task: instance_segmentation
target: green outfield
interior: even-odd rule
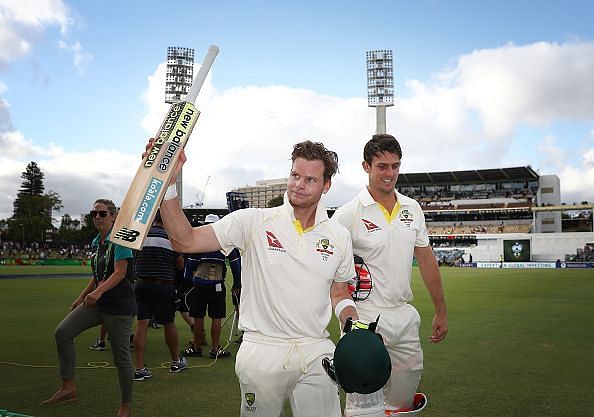
[[[437,346],[425,342],[430,332],[432,308],[416,268],[414,278],[415,304],[421,313],[425,361],[425,369],[420,389],[428,395],[429,404],[422,417],[501,417],[594,416],[594,367],[592,359],[594,348],[594,270],[492,270],[444,268],[442,272],[449,311],[450,332],[446,340]],[[111,352],[97,352],[87,349],[98,333],[96,329],[85,332],[77,340],[79,402],[44,408],[38,405],[58,388],[57,362],[52,332],[87,281],[83,278],[52,278],[0,278],[2,301],[0,305],[0,382],[0,408],[37,417],[102,417],[115,415],[119,396],[115,370],[95,367],[102,361],[111,362]],[[203,358],[189,358],[190,368],[180,374],[171,374],[159,365],[168,360],[161,329],[150,329],[146,360],[155,374],[151,380],[135,383],[134,415],[142,417],[226,417],[239,415],[239,391],[232,358],[214,362]],[[181,339],[185,344],[191,335],[186,325],[178,318]],[[40,268],[18,267],[20,273],[39,274]],[[17,274],[0,265],[0,276]],[[334,320],[330,326],[335,341],[337,336],[337,325]],[[234,355],[239,345],[231,343],[230,349]],[[45,268],[41,271],[52,274],[57,270]],[[227,339],[229,326],[225,326],[223,338]]]

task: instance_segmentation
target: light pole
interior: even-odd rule
[[[21,243],[23,247],[24,246],[25,240],[25,230],[24,223],[20,223],[19,225],[21,226],[22,232],[22,239]]]
[[[193,79],[194,55],[194,49],[181,47],[168,47],[167,52],[166,82],[165,85],[165,102],[171,104],[180,101],[186,96],[190,89]],[[176,181],[176,186],[179,203],[183,208],[183,168],[179,174]]]
[[[368,107],[376,107],[376,134],[386,133],[386,107],[394,105],[393,57],[392,50],[373,50],[366,53],[367,63]]]

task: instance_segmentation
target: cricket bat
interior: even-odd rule
[[[122,204],[111,232],[110,240],[114,243],[136,250],[141,249],[170,181],[181,151],[185,146],[201,112],[193,105],[219,50],[217,46],[211,45],[195,78],[189,91],[184,100],[171,105],[159,130],[152,145],[137,171]]]

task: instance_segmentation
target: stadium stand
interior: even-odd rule
[[[594,262],[594,243],[586,243],[583,248],[577,248],[576,253],[574,254],[565,254],[565,262]]]
[[[505,240],[528,239],[532,244],[531,260],[536,261],[555,261],[564,257],[574,259],[584,259],[581,248],[572,253],[577,248],[594,237],[592,226],[592,205],[579,206],[584,209],[579,216],[568,217],[564,210],[575,208],[560,204],[560,183],[557,175],[540,175],[529,166],[478,170],[412,173],[401,173],[398,178],[397,187],[398,191],[419,201],[424,212],[431,244],[441,265],[453,265],[460,260],[469,259],[472,253],[473,261],[499,262]],[[589,232],[585,233],[566,233],[562,232]]]

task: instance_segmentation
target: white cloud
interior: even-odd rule
[[[587,150],[583,156],[583,165],[588,168],[594,168],[594,148],[592,149]]]
[[[429,81],[407,80],[405,94],[397,99],[397,106],[388,110],[388,129],[400,139],[404,153],[402,172],[492,168],[521,162],[539,168],[537,162],[546,161],[543,174],[556,174],[560,176],[563,201],[594,201],[594,141],[594,128],[589,131],[589,144],[578,150],[583,157],[574,163],[564,142],[550,134],[518,156],[510,149],[522,149],[521,139],[513,135],[519,127],[535,125],[542,129],[552,122],[594,121],[594,43],[556,44],[539,43],[525,46],[507,45],[497,49],[476,51],[458,58],[453,67],[438,73]],[[212,77],[208,77],[198,100],[198,108],[203,112],[187,147],[189,160],[184,170],[184,204],[194,204],[210,177],[204,201],[206,207],[225,207],[225,191],[263,179],[286,177],[290,167],[289,157],[293,144],[304,139],[320,140],[340,155],[340,170],[325,201],[328,206],[344,204],[367,180],[361,168],[362,148],[375,129],[375,111],[367,107],[365,97],[342,99],[306,90],[277,85],[264,87],[242,86],[223,91],[216,91],[216,66]],[[88,210],[90,203],[99,197],[111,198],[120,204],[139,163],[140,148],[136,156],[98,150],[84,155],[55,146],[42,149],[10,128],[8,106],[6,102],[5,132],[0,138],[7,154],[0,157],[0,219],[9,216],[21,173],[29,161],[36,160],[46,176],[46,188],[58,192],[64,200],[64,212],[75,216]],[[141,123],[149,136],[156,132],[169,106],[163,104],[165,64],[161,64],[147,80],[147,88],[143,97],[147,112]],[[3,106],[0,101],[0,121]]]
[[[21,175],[30,161],[36,161],[45,176],[44,183],[46,191],[52,190],[58,193],[62,198],[65,209],[62,211],[75,217],[89,210],[93,201],[98,198],[111,198],[121,202],[130,182],[139,161],[139,156],[125,155],[115,151],[95,151],[86,153],[68,152],[54,145],[44,149],[28,146],[28,142],[21,139],[20,154],[15,156],[3,155],[0,159],[0,164],[3,168],[0,178],[0,219],[10,217],[12,213],[12,204],[22,181]],[[5,145],[1,136],[0,145]]]
[[[594,166],[592,163],[592,159],[590,159],[590,164],[585,166],[566,166],[557,174],[560,178],[563,201],[569,204],[576,202],[587,201],[594,204],[594,174]],[[594,149],[589,152],[589,158],[594,158]]]
[[[594,175],[588,169],[592,154],[591,150],[577,149],[584,157],[577,163],[571,162],[570,153],[576,153],[576,147],[570,147],[551,136],[535,149],[517,136],[519,127],[537,127],[541,129],[558,122],[594,122],[594,42],[579,42],[559,44],[541,42],[524,46],[506,45],[499,48],[480,50],[458,57],[451,67],[436,73],[429,81],[408,80],[406,86],[410,94],[398,99],[396,111],[388,110],[388,126],[402,142],[404,154],[403,172],[491,168],[519,163],[535,165],[544,160],[547,173],[557,173],[561,179],[562,198],[573,199],[578,192],[582,199],[594,200],[594,186],[585,186]],[[522,155],[511,151],[528,147]],[[571,143],[579,143],[579,138],[572,138]],[[594,139],[594,129],[589,134]]]
[[[202,112],[186,149],[189,159],[184,169],[184,205],[195,204],[202,196],[207,179],[209,184],[204,197],[205,206],[225,207],[225,191],[263,179],[286,177],[290,166],[289,159],[292,145],[304,139],[321,140],[331,149],[341,147],[358,156],[371,125],[370,115],[363,99],[346,100],[320,95],[312,91],[290,88],[283,86],[257,87],[251,86],[234,88],[220,93],[212,86],[212,76],[210,73],[198,97],[197,106]],[[166,64],[162,62],[148,79],[148,85],[143,97],[147,110],[141,124],[147,132],[147,137],[155,134],[168,108],[164,101],[164,83]],[[352,169],[347,171],[341,163],[341,176],[345,182],[352,176]],[[342,160],[352,159],[341,154]],[[348,148],[349,143],[356,145]]]
[[[556,138],[552,136],[546,136],[537,149],[542,156],[541,161],[542,166],[546,166],[548,172],[556,174],[560,179],[562,195],[562,201],[569,203],[585,201],[594,202],[594,160],[594,148],[584,150],[578,165],[568,163],[571,156],[569,152],[560,147]]]
[[[44,29],[49,26],[58,26],[62,35],[66,35],[72,22],[69,9],[62,0],[0,0],[0,67],[27,54],[31,49],[31,44]]]
[[[455,68],[449,72],[441,74],[439,78],[450,88],[456,89],[464,96],[468,109],[477,111],[485,127],[484,131],[489,137],[500,138],[510,134],[521,123],[536,125],[543,125],[557,119],[580,120],[592,120],[594,111],[594,43],[584,42],[561,44],[540,42],[523,46],[518,46],[511,44],[498,48],[486,50],[478,50],[460,57]]]
[[[82,74],[85,70],[88,65],[93,61],[94,57],[91,53],[84,52],[80,42],[76,41],[70,44],[63,40],[59,40],[58,45],[59,49],[67,51],[73,54],[73,62],[79,73]]]
[[[541,144],[539,144],[537,150],[542,154],[542,164],[554,172],[557,172],[561,170],[566,166],[569,155],[557,144],[557,139],[553,136],[549,135],[544,138]]]

